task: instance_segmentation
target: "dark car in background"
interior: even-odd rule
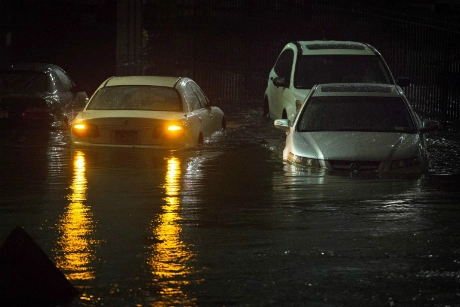
[[[23,63],[21,64],[15,64],[10,67],[0,70],[0,126],[27,127],[42,127],[59,128],[68,126],[78,112],[84,108],[88,98],[85,90],[77,86],[62,68],[54,64],[36,63]]]

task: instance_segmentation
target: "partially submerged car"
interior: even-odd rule
[[[212,105],[202,90],[192,79],[183,77],[141,76],[128,76],[126,77],[112,77],[104,81],[93,94],[84,110],[78,114],[71,128],[71,140],[74,145],[83,146],[151,147],[156,148],[178,149],[189,148],[204,144],[214,133],[224,130],[226,126],[224,113],[219,107]]]
[[[329,83],[362,83],[397,84],[403,87],[409,85],[409,79],[401,77],[396,81],[383,57],[373,46],[365,43],[346,41],[295,41],[287,44],[282,50],[269,74],[267,86],[264,97],[264,116],[274,119],[281,118],[292,120],[300,108],[301,104],[309,92],[313,85]]]
[[[68,125],[73,112],[77,109],[82,109],[87,101],[87,95],[85,91],[82,87],[78,87],[61,67],[53,64],[37,63],[22,63],[0,70],[0,126],[29,127],[64,127]]]
[[[326,169],[333,172],[360,173],[372,173],[376,174],[391,173],[421,174],[427,171],[427,142],[426,133],[438,129],[438,122],[430,120],[421,120],[411,107],[401,88],[396,85],[358,84],[324,84],[314,86],[305,100],[299,113],[291,126],[287,119],[277,119],[274,123],[275,127],[285,130],[287,134],[285,147],[283,151],[283,159],[296,165],[319,169]]]

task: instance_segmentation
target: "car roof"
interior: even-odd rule
[[[364,43],[351,41],[319,40],[312,41],[297,41],[293,43],[302,51],[302,55],[327,54],[345,54],[368,55],[375,55],[378,51],[373,47]]]
[[[114,86],[131,85],[141,85],[158,86],[171,87],[175,87],[177,82],[184,78],[179,77],[161,76],[115,76],[110,78],[109,78],[100,85],[99,88],[104,87]]]
[[[402,90],[399,86],[390,84],[356,83],[332,83],[330,84],[321,84],[314,87],[313,90],[312,96],[370,96],[393,97],[399,97],[404,96]]]

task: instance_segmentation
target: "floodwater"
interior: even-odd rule
[[[0,243],[18,225],[24,228],[79,292],[71,306],[460,306],[460,140],[458,126],[430,134],[430,174],[420,178],[364,178],[310,173],[282,162],[283,132],[261,118],[262,110],[259,106],[222,105],[228,124],[228,131],[215,137],[201,149],[177,152],[136,149],[72,149],[69,143],[68,131],[2,131],[0,143]]]

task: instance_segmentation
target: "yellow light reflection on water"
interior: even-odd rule
[[[58,247],[56,251],[56,264],[64,273],[69,280],[90,280],[95,278],[93,269],[90,265],[91,261],[95,259],[95,253],[91,245],[93,242],[90,236],[94,231],[94,223],[92,219],[92,214],[89,207],[85,205],[87,188],[85,157],[83,152],[76,151],[74,156],[73,167],[73,178],[70,187],[71,192],[68,196],[69,203],[59,222],[58,227],[60,237],[57,243]]]
[[[160,295],[161,299],[155,302],[154,306],[168,306],[173,305],[194,306],[196,299],[188,297],[181,289],[182,286],[188,284],[187,277],[192,271],[190,265],[190,261],[194,256],[186,243],[182,241],[181,237],[182,231],[180,212],[181,207],[180,190],[180,181],[181,177],[180,160],[175,157],[170,157],[167,162],[167,170],[164,186],[166,197],[164,197],[163,213],[159,216],[158,220],[154,221],[153,235],[156,239],[157,243],[151,246],[152,251],[152,257],[148,262],[154,276],[154,284],[161,287]]]

